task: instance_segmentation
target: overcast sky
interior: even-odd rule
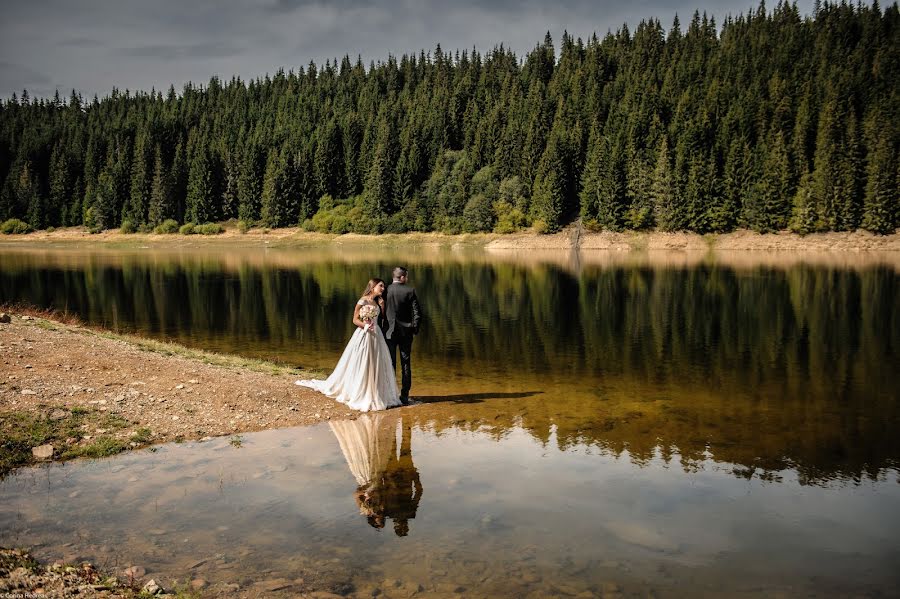
[[[539,42],[549,29],[557,45],[564,29],[585,39],[595,31],[601,36],[627,22],[632,29],[642,18],[659,17],[667,30],[677,12],[684,28],[696,8],[714,16],[720,25],[725,14],[741,14],[759,3],[751,0],[554,0],[543,2],[532,0],[377,0],[373,1],[249,0],[4,0],[0,25],[0,97],[6,98],[25,89],[36,96],[51,96],[57,88],[65,98],[73,88],[87,96],[108,94],[114,85],[120,89],[165,90],[173,82],[178,90],[188,81],[205,84],[213,74],[227,80],[233,75],[248,79],[314,62],[322,65],[327,58],[362,55],[365,62],[434,48],[438,42],[445,51],[477,47],[482,53],[502,42],[521,56]],[[813,0],[799,0],[798,5],[804,15],[811,11]]]

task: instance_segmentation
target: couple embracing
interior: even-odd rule
[[[411,385],[411,351],[413,338],[418,332],[422,316],[421,309],[414,289],[407,284],[408,272],[405,267],[395,267],[392,283],[386,286],[382,279],[372,278],[354,309],[353,323],[357,327],[331,375],[325,380],[298,380],[296,384],[312,388],[356,410],[365,412],[381,410],[402,405],[409,405],[409,393]],[[396,381],[396,354],[399,349],[403,384],[398,393]]]

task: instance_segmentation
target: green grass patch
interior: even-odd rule
[[[150,442],[152,435],[150,428],[142,427],[137,429],[133,435],[132,434],[131,440],[139,444],[145,444]]]
[[[60,458],[64,460],[82,457],[97,458],[106,457],[118,454],[125,450],[129,447],[128,441],[105,435],[93,439],[87,444],[80,444],[71,446],[60,454]]]
[[[54,457],[64,460],[79,457],[104,457],[113,455],[129,448],[131,440],[143,445],[149,440],[149,430],[139,429],[137,436],[119,440],[112,435],[127,428],[131,423],[119,416],[83,408],[70,409],[47,407],[40,413],[17,411],[0,413],[0,478],[12,470],[36,462],[31,451],[33,447],[50,444],[54,446]],[[84,435],[89,435],[98,428],[107,431],[98,437],[84,440]]]

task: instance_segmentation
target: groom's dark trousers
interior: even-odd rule
[[[398,338],[396,337],[392,339],[386,339],[387,346],[389,350],[394,371],[396,373],[396,357],[397,351],[399,348],[401,368],[401,385],[400,398],[405,404],[408,400],[409,394],[411,387],[412,374],[411,363],[411,353],[413,338],[412,336],[405,336]]]

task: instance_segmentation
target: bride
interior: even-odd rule
[[[384,281],[375,278],[370,280],[361,299],[356,304],[353,315],[353,323],[357,327],[331,375],[325,380],[297,380],[295,384],[312,388],[356,410],[364,412],[380,410],[402,405],[399,396],[395,373],[386,342],[377,324],[383,305]]]

